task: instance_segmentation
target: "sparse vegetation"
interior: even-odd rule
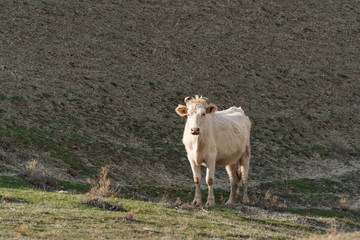
[[[346,198],[341,198],[338,202],[341,210],[344,211],[350,210],[349,209],[349,200]]]
[[[132,210],[128,212],[124,215],[123,219],[126,221],[132,221],[134,220],[134,216],[140,211],[138,210]]]
[[[17,227],[16,230],[21,236],[25,236],[28,231],[28,227],[25,225],[21,225]]]
[[[125,209],[134,209],[127,212],[119,211],[108,211],[113,209],[117,200],[110,198],[103,201],[97,201],[94,205],[88,206],[81,204],[82,195],[56,193],[31,190],[12,189],[0,187],[0,191],[7,195],[25,198],[28,202],[8,202],[0,205],[1,212],[0,219],[2,225],[1,238],[15,238],[19,232],[17,226],[25,225],[28,229],[23,233],[30,238],[54,238],[60,235],[75,239],[87,239],[93,237],[94,229],[98,230],[103,238],[116,238],[121,234],[122,238],[158,239],[163,237],[180,238],[208,238],[209,234],[218,238],[228,238],[232,236],[250,236],[257,239],[264,238],[285,238],[290,239],[300,237],[305,237],[326,232],[324,227],[305,223],[298,223],[293,220],[278,220],[254,217],[250,216],[244,217],[242,213],[235,208],[218,207],[214,208],[195,208],[190,211],[181,211],[164,207],[155,203],[122,199],[121,206]],[[25,220],[31,218],[30,222]]]
[[[92,198],[88,196],[87,197],[83,202],[84,204],[99,208],[106,210],[113,211],[121,211],[121,212],[125,211],[121,204],[116,203],[112,203],[99,198]]]
[[[26,182],[32,185],[41,189],[53,189],[53,190],[57,188],[57,179],[50,174],[45,171],[44,172],[44,168],[40,168],[37,166],[37,162],[34,158],[27,163],[27,164],[24,171],[20,174],[20,177]]]
[[[98,182],[95,183],[89,179],[88,178],[88,183],[92,185],[92,187],[90,190],[87,194],[90,198],[93,197],[104,197],[117,196],[119,193],[119,189],[118,189],[112,185],[111,180],[107,178],[108,170],[106,167],[102,167],[100,174],[99,172]]]

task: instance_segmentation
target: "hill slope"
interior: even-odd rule
[[[167,1],[50,1],[1,1],[0,6],[0,95],[1,172],[20,172],[26,162],[34,158],[57,178],[73,179],[70,173],[80,179],[84,176],[94,176],[101,166],[109,166],[113,179],[123,184],[148,184],[177,187],[191,186],[192,178],[181,139],[184,120],[175,115],[174,108],[187,96],[197,94],[206,96],[221,109],[240,104],[253,121],[251,174],[252,184],[258,184],[280,178],[324,178],[337,179],[343,176],[352,176],[359,171],[359,143],[360,66],[359,61],[360,9],[354,0],[335,3],[317,3],[281,1],[254,2],[204,1],[181,2]],[[225,188],[227,180],[223,170],[219,170],[217,185]],[[352,187],[353,194],[359,194],[357,187]]]

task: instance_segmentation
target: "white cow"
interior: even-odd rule
[[[241,179],[244,187],[243,197],[242,201],[248,205],[249,201],[247,194],[249,164],[250,160],[250,136],[251,122],[244,112],[241,108],[233,107],[223,111],[217,111],[217,107],[213,104],[209,104],[209,100],[204,97],[195,96],[194,98],[185,97],[186,106],[180,104],[176,109],[176,113],[181,116],[188,116],[185,127],[183,137],[183,141],[192,170],[196,189],[193,205],[201,205],[201,193],[200,189],[201,173],[201,165],[207,166],[206,178],[206,182],[208,186],[208,196],[206,205],[211,206],[215,204],[213,189],[215,170],[215,165],[225,166],[230,179],[231,187],[230,197],[226,204],[231,204],[235,203],[237,184]],[[239,163],[238,169],[236,170],[237,163]]]

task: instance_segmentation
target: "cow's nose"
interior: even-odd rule
[[[191,134],[194,135],[199,135],[200,133],[200,129],[198,128],[191,128]]]

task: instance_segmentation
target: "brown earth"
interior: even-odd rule
[[[21,170],[32,157],[58,179],[79,180],[97,173],[101,166],[108,166],[113,179],[125,185],[147,184],[172,187],[187,187],[192,185],[191,173],[181,141],[184,120],[175,114],[174,109],[187,96],[197,94],[206,96],[221,109],[241,105],[253,122],[252,139],[251,186],[279,179],[325,178],[337,180],[344,176],[351,176],[360,171],[360,113],[360,61],[360,5],[355,1],[315,2],[299,1],[129,1],[69,1],[37,0],[33,1],[0,1],[0,172],[11,174]],[[224,170],[218,170],[216,185],[227,190],[227,178]],[[353,193],[346,193],[349,198],[360,195],[358,185],[347,178],[340,183],[348,183]]]

